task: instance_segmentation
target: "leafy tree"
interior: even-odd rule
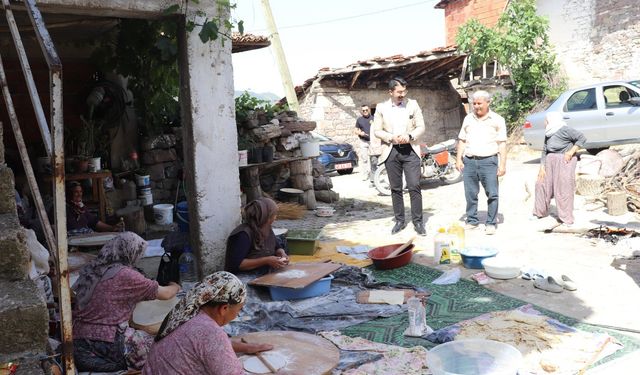
[[[499,19],[495,28],[487,28],[473,18],[460,28],[456,40],[460,50],[468,54],[470,66],[476,68],[487,62],[497,60],[500,64],[509,68],[514,85],[511,94],[505,97],[498,98],[494,104],[494,109],[504,115],[508,123],[512,124],[516,123],[539,102],[554,96],[564,89],[562,80],[558,80],[558,71],[555,57],[548,39],[548,20],[536,13],[535,0],[513,0]]]

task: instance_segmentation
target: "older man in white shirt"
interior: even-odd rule
[[[489,109],[491,97],[488,92],[480,90],[472,95],[473,112],[467,115],[464,120],[458,138],[457,161],[456,166],[463,174],[466,203],[466,229],[472,229],[477,228],[479,224],[478,213],[478,200],[479,186],[481,182],[487,196],[487,218],[485,228],[485,234],[494,235],[497,227],[497,219],[499,195],[498,177],[504,175],[506,171],[506,143],[507,137],[505,121],[501,116]]]

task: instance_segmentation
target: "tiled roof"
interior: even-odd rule
[[[232,53],[242,52],[257,49],[268,47],[270,44],[268,37],[259,35],[247,34],[241,34],[235,31],[232,35]]]
[[[436,9],[445,9],[448,4],[454,0],[441,0],[433,7]]]
[[[459,54],[455,46],[446,46],[420,52],[414,55],[394,55],[386,57],[375,57],[365,60],[361,60],[342,68],[333,69],[325,67],[318,71],[317,75],[306,80],[302,85],[296,87],[296,93],[300,98],[315,81],[332,79],[350,82],[347,87],[351,88],[359,82],[365,82],[370,79],[382,80],[399,75],[404,77],[409,81],[426,78],[433,79],[440,79],[459,74],[461,70],[465,55]]]

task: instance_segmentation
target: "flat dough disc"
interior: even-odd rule
[[[271,373],[268,367],[265,366],[260,359],[255,356],[251,356],[244,360],[243,365],[245,370],[255,374],[264,374]],[[285,357],[277,353],[273,353],[263,352],[262,355],[274,368],[274,369],[278,370],[287,365]]]

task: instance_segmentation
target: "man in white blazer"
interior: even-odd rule
[[[376,106],[376,114],[374,118],[374,134],[382,141],[382,153],[379,159],[379,163],[384,163],[388,174],[394,212],[395,225],[392,229],[392,234],[396,234],[406,227],[403,196],[403,172],[405,177],[410,197],[412,221],[416,232],[420,235],[426,235],[423,219],[422,206],[422,198],[420,186],[421,168],[420,145],[420,138],[426,130],[421,110],[416,100],[406,99],[407,89],[407,82],[403,79],[398,77],[390,80],[388,84],[390,99]]]

